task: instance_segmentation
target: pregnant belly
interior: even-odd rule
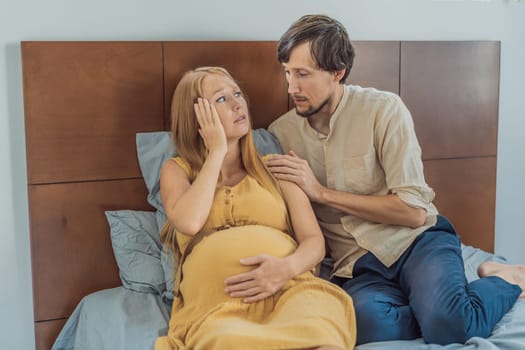
[[[206,237],[196,245],[190,255],[186,258],[183,268],[183,277],[180,289],[186,303],[191,299],[201,303],[216,303],[230,298],[224,291],[225,286],[224,281],[227,277],[254,269],[257,266],[244,266],[240,264],[240,259],[261,254],[282,257],[289,255],[296,249],[296,243],[291,237],[276,229],[265,226],[255,225],[247,225],[218,231]]]

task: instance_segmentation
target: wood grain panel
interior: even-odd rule
[[[499,97],[499,68],[500,42],[402,42],[401,51],[401,96],[412,113],[417,133],[422,146],[424,159],[482,156],[495,156],[497,151],[498,101]]]
[[[426,180],[436,193],[435,203],[440,213],[450,219],[461,238],[463,243],[477,247],[490,252],[494,252],[495,206],[496,164],[496,157],[482,157],[478,158],[433,160],[424,161]]]
[[[32,265],[35,321],[55,319],[69,316],[74,308],[83,296],[95,291],[120,285],[118,270],[114,257],[110,238],[109,227],[103,211],[122,209],[153,210],[146,202],[147,191],[142,179],[123,180],[45,185],[34,185],[29,187],[29,202],[31,233]]]
[[[171,101],[174,89],[182,76],[188,70],[201,66],[221,66],[227,69],[237,81],[248,98],[254,128],[267,127],[275,118],[288,110],[287,93],[287,87],[283,71],[276,57],[276,42],[240,42],[165,42],[164,56],[165,64],[165,98],[167,127],[169,128]]]
[[[36,350],[50,350],[60,332],[67,320],[67,318],[62,319],[40,322],[36,322],[35,325]]]
[[[382,90],[393,92],[399,95],[399,68],[400,42],[396,41],[352,41],[356,54],[353,67],[346,81],[347,84],[359,85],[365,87],[373,87]]]
[[[23,42],[22,49],[25,117],[28,174],[29,184],[87,180],[127,178],[140,176],[135,149],[135,132],[163,130],[162,46],[157,42]]]

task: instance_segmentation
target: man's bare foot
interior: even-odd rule
[[[480,277],[497,276],[508,282],[512,284],[518,285],[522,290],[519,299],[525,299],[525,265],[512,265],[504,264],[493,261],[486,261],[479,266],[478,270],[478,274]]]

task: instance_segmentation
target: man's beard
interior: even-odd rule
[[[316,108],[315,108],[312,106],[309,107],[305,112],[301,112],[296,108],[296,114],[302,117],[308,118],[309,117],[316,114],[324,108],[329,102],[330,98],[328,97]]]

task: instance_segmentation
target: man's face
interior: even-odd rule
[[[338,101],[333,101],[334,94],[339,84],[338,77],[335,73],[325,71],[318,68],[310,52],[310,43],[306,42],[299,45],[292,50],[288,62],[282,64],[284,68],[288,85],[288,92],[295,102],[296,110],[297,114],[305,117],[309,117],[320,112],[331,114],[335,108]]]

